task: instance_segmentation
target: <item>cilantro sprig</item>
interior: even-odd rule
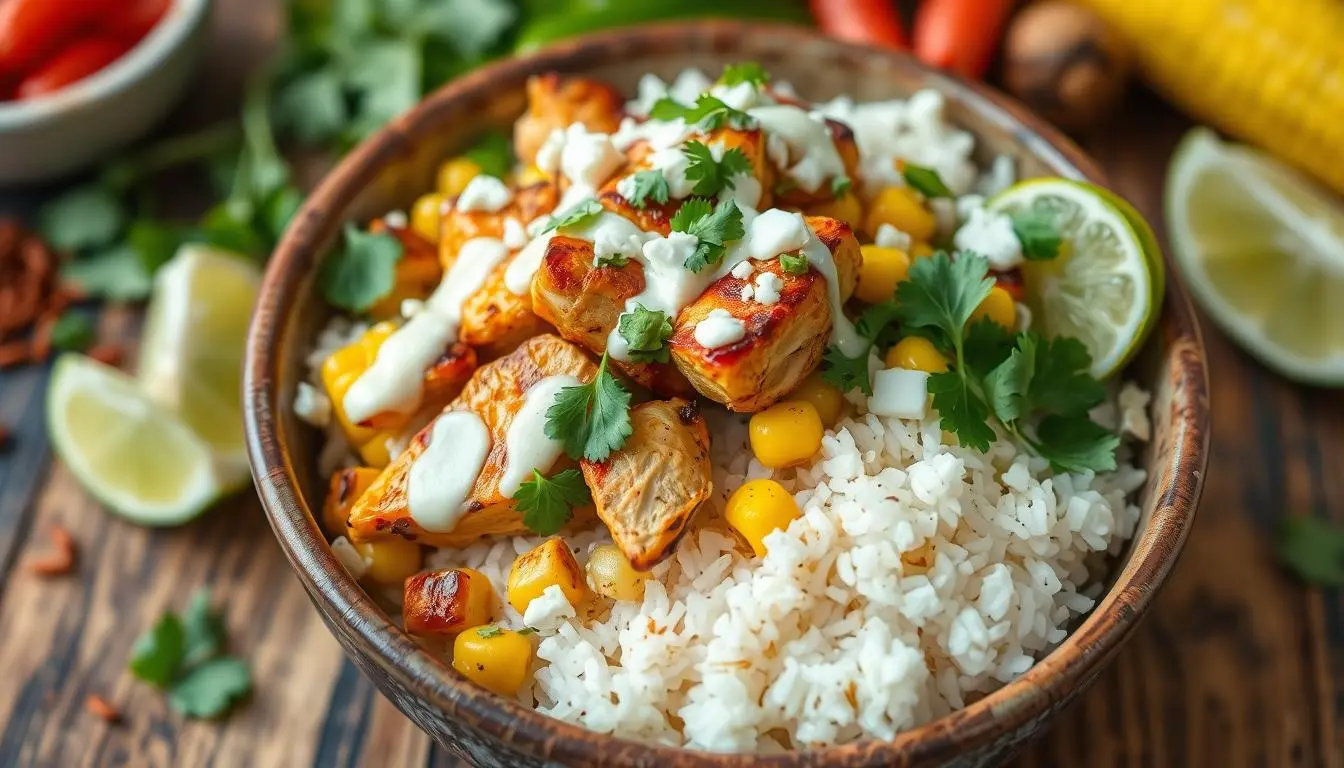
[[[647,207],[650,200],[658,204],[664,204],[668,201],[670,194],[670,189],[668,181],[662,172],[650,169],[636,172],[633,177],[631,183],[632,190],[628,201],[637,208],[642,210]]]
[[[1311,516],[1293,516],[1282,520],[1276,533],[1275,548],[1279,561],[1307,583],[1329,587],[1344,586],[1344,529],[1329,520]]]
[[[551,217],[542,232],[543,234],[554,230],[578,227],[584,225],[601,214],[605,208],[596,199],[590,198],[576,204],[562,213]]]
[[[752,166],[750,160],[740,148],[731,148],[723,152],[722,157],[716,161],[710,148],[701,142],[692,140],[686,143],[684,151],[688,159],[686,178],[695,183],[691,194],[706,197],[714,197],[724,190],[732,190],[736,187],[735,176],[742,174],[752,173]]]
[[[400,240],[388,233],[372,233],[361,230],[352,225],[347,225],[344,236],[344,247],[332,255],[323,265],[318,280],[323,297],[331,306],[362,314],[393,290],[396,266],[404,254],[404,248]]]
[[[562,442],[567,455],[574,459],[586,458],[591,461],[605,461],[612,452],[620,449],[632,432],[629,412],[631,395],[608,370],[608,356],[604,353],[596,374],[590,382],[561,388],[546,414],[545,435]]]
[[[133,646],[129,669],[137,678],[168,692],[170,705],[185,717],[212,718],[222,715],[251,691],[251,675],[246,663],[237,658],[224,655],[226,636],[223,620],[211,607],[208,593],[204,590],[195,594],[182,617],[171,611],[165,612],[150,630],[138,638]]]
[[[727,125],[738,130],[748,130],[756,127],[757,121],[746,112],[733,108],[712,95],[706,93],[699,96],[694,106],[688,106],[676,101],[670,97],[664,97],[655,102],[649,113],[651,119],[663,121],[682,119],[689,125],[697,126],[701,131],[708,133]]]
[[[668,363],[671,352],[665,344],[674,331],[672,325],[665,312],[645,308],[642,304],[637,304],[634,311],[621,314],[618,323],[618,331],[622,338],[626,341],[631,359],[640,362]]]
[[[523,482],[513,496],[518,510],[522,513],[523,523],[534,533],[541,536],[549,536],[559,531],[571,519],[574,508],[586,506],[592,503],[590,492],[579,470],[570,468],[546,478],[534,468],[532,479]]]
[[[928,198],[953,197],[953,194],[943,181],[937,171],[926,167],[905,163],[902,172],[904,179],[908,185]]]
[[[685,267],[693,272],[699,272],[720,262],[726,250],[726,244],[742,238],[745,234],[741,211],[732,199],[725,199],[712,208],[709,202],[700,198],[691,198],[685,202],[673,217],[670,223],[672,231],[687,233],[697,237],[699,242],[695,251],[684,263]]]
[[[805,253],[782,253],[779,257],[780,266],[785,273],[797,275],[807,273],[809,266],[809,260]]]
[[[758,62],[748,62],[726,65],[717,83],[727,86],[733,86],[747,81],[757,87],[763,86],[769,82],[770,76]]]

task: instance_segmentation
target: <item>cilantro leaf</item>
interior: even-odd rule
[[[641,362],[652,362],[667,363],[670,358],[670,352],[665,343],[673,333],[672,325],[664,312],[649,310],[637,303],[634,311],[621,314],[618,322],[619,334],[625,339],[632,359]]]
[[[670,194],[669,184],[666,178],[659,170],[641,170],[634,174],[632,181],[632,193],[628,201],[638,209],[644,209],[647,205],[649,200],[659,204],[664,204],[668,201]]]
[[[859,334],[876,344],[901,316],[901,311],[895,300],[889,299],[884,301],[869,305],[862,311],[856,324],[856,329]]]
[[[148,297],[152,288],[152,278],[146,271],[134,248],[124,244],[106,251],[64,262],[61,267],[62,279],[74,284],[91,297],[104,298],[115,301],[139,301]]]
[[[1116,468],[1115,452],[1121,440],[1118,435],[1090,420],[1086,415],[1068,416],[1053,414],[1045,417],[1035,429],[1036,439],[1027,441],[1037,454],[1048,460],[1056,471],[1075,472],[1090,470],[1095,472],[1110,471]]]
[[[129,668],[133,675],[141,680],[165,689],[172,681],[186,653],[185,629],[176,614],[167,611],[148,632],[140,636],[134,643]]]
[[[939,252],[930,257],[915,260],[909,270],[908,279],[897,285],[896,294],[899,316],[904,325],[914,328],[932,328],[939,332],[942,348],[950,350],[960,350],[964,329],[972,314],[989,293],[995,282],[987,276],[988,262],[978,255],[966,253],[954,261],[946,252]]]
[[[612,452],[621,448],[632,431],[629,413],[631,395],[607,369],[608,358],[605,353],[600,362],[597,373],[590,382],[563,388],[557,393],[554,402],[547,411],[545,433],[550,438],[562,441],[566,453],[573,459],[585,458],[591,461],[604,461]]]
[[[1278,559],[1304,581],[1310,584],[1331,587],[1344,586],[1344,531],[1330,521],[1308,516],[1297,516],[1284,519],[1279,525],[1276,536],[1275,548]]]
[[[690,198],[683,202],[670,220],[670,227],[672,231],[689,232],[692,224],[698,220],[711,214],[713,206],[709,201],[702,198]]]
[[[1045,212],[1032,209],[1017,211],[1011,217],[1013,231],[1021,243],[1023,256],[1029,260],[1051,260],[1059,255],[1062,243],[1062,236],[1055,224],[1053,216]]]
[[[226,631],[222,616],[211,607],[209,590],[202,589],[193,595],[182,618],[184,630],[185,643],[184,664],[191,665],[216,656],[223,652],[226,640]]]
[[[696,182],[691,192],[697,196],[714,197],[724,190],[731,190],[735,188],[735,175],[751,173],[752,167],[750,161],[743,151],[736,147],[726,150],[719,160],[715,160],[711,148],[698,141],[688,141],[684,149],[689,162],[686,172],[686,179]]]
[[[563,213],[550,218],[546,226],[542,231],[543,234],[553,230],[577,227],[587,223],[601,214],[604,209],[600,202],[591,198],[575,205]]]
[[[689,125],[696,125],[701,131],[708,133],[721,128],[725,123],[734,129],[747,130],[756,126],[756,120],[747,113],[731,107],[719,99],[705,92],[699,96],[694,106],[689,107],[680,103],[669,97],[660,98],[650,110],[649,117],[654,120],[667,121],[682,119]]]
[[[557,473],[548,479],[534,469],[532,479],[522,483],[513,497],[527,527],[537,535],[548,536],[558,532],[572,516],[573,509],[591,504],[591,495],[579,469],[570,468]]]
[[[136,252],[146,272],[152,274],[173,257],[184,238],[182,232],[176,227],[142,218],[132,223],[126,235],[126,241]]]
[[[985,392],[991,409],[1000,420],[1010,424],[1029,412],[1028,394],[1037,362],[1036,341],[1032,336],[1023,335],[1017,341],[1008,358],[990,372],[984,379]]]
[[[342,79],[334,68],[321,68],[299,74],[278,90],[275,101],[275,122],[304,145],[313,145],[334,140],[340,136],[350,121],[350,113]]]
[[[778,257],[782,269],[785,273],[798,275],[807,273],[809,266],[808,257],[802,253],[783,253]]]
[[[250,692],[252,683],[250,671],[244,661],[231,657],[221,657],[207,660],[192,668],[172,686],[169,699],[173,709],[184,716],[199,718],[213,718],[224,714],[232,705]]]
[[[629,257],[622,253],[606,253],[595,256],[595,266],[600,267],[608,266],[616,268],[620,268],[626,266],[629,262]]]
[[[726,65],[718,81],[721,85],[733,86],[744,82],[748,82],[758,87],[762,86],[769,82],[770,76],[758,62],[739,62],[741,63]]]
[[[708,213],[702,213],[693,219],[682,215],[695,199],[684,204],[672,221],[672,230],[685,232],[698,238],[699,242],[695,251],[684,263],[685,267],[693,272],[698,272],[719,262],[722,258],[728,242],[741,239],[745,234],[741,211],[732,199],[724,199]],[[693,209],[692,214],[705,210],[709,204],[703,201]]]
[[[47,242],[59,250],[73,252],[111,245],[125,224],[126,214],[121,203],[111,192],[101,187],[92,185],[77,188],[48,202],[39,212],[39,228]]]
[[[837,346],[831,346],[823,357],[822,379],[844,392],[859,388],[864,394],[871,395],[873,390],[869,372],[869,355],[867,351],[856,357],[849,357]]]
[[[477,629],[476,631],[479,636],[483,638],[490,638],[502,635],[504,631],[502,628],[497,625],[488,625]]]
[[[1014,348],[1016,338],[1007,329],[986,317],[968,323],[963,344],[963,359],[970,375],[978,377],[985,377],[1008,358]]]
[[[1036,334],[1022,334],[1019,338],[1019,346],[1026,339],[1034,339],[1040,350],[1036,357],[1034,374],[1028,396],[1032,409],[1068,416],[1085,414],[1105,399],[1106,393],[1104,385],[1090,374],[1092,360],[1086,347],[1079,339],[1069,338],[1045,339]]]
[[[837,199],[842,198],[849,193],[852,188],[852,181],[848,176],[842,175],[832,177],[831,186],[832,196]]]
[[[58,319],[52,329],[50,338],[52,347],[62,351],[82,351],[90,346],[95,337],[95,331],[93,323],[87,315],[78,312],[67,310]]]
[[[939,413],[942,428],[956,434],[960,444],[981,451],[987,451],[996,434],[988,422],[990,414],[985,404],[972,390],[957,370],[931,374],[926,387],[933,398],[933,405]]]
[[[401,242],[392,234],[363,232],[352,225],[346,225],[344,248],[331,255],[319,273],[319,281],[324,299],[334,307],[360,313],[365,311],[391,292],[395,284],[396,267],[405,252]]]
[[[921,166],[905,163],[902,172],[904,179],[909,186],[929,198],[948,197],[954,197],[952,193],[935,170]]]
[[[513,155],[510,140],[505,133],[495,130],[485,134],[469,149],[462,154],[469,159],[486,174],[501,179],[507,176],[513,166]]]

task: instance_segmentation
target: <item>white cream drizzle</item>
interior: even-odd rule
[[[343,402],[349,420],[357,424],[385,412],[411,414],[420,406],[424,373],[458,335],[462,302],[480,288],[489,274],[509,253],[503,242],[492,238],[475,238],[463,244],[452,267],[422,308],[382,344],[372,365],[359,376],[346,393]]]
[[[537,237],[527,244],[509,264],[505,271],[504,278],[506,287],[516,295],[527,295],[530,291],[533,278],[540,267],[550,241],[558,233],[553,230]],[[609,243],[623,243],[633,236],[645,241],[650,236],[623,216],[606,211],[581,227],[567,228],[563,234],[594,242],[600,238]]]
[[[767,105],[746,110],[749,114],[760,122],[763,131],[772,138],[777,137],[800,158],[794,166],[785,170],[804,190],[810,193],[818,191],[825,179],[845,175],[845,167],[826,124],[799,107],[788,105]],[[777,163],[783,165],[777,158],[778,151],[771,153]]]
[[[482,418],[474,412],[462,410],[443,413],[432,425],[426,449],[414,462],[409,471],[407,501],[411,518],[426,531],[444,533],[452,531],[467,510],[466,502],[480,474],[491,447],[490,434]]]
[[[697,344],[708,349],[715,349],[735,343],[745,337],[745,327],[742,321],[732,316],[725,308],[715,308],[709,312],[707,316],[698,322],[694,329],[694,338]]]
[[[554,375],[542,379],[531,386],[525,394],[523,404],[512,420],[506,436],[506,461],[498,492],[505,497],[512,497],[522,483],[530,479],[534,469],[544,474],[548,472],[563,451],[563,443],[545,435],[546,412],[554,404],[556,395],[561,389],[582,383],[575,377],[568,375]]]

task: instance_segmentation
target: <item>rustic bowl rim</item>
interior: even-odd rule
[[[553,761],[613,758],[602,746],[644,763],[766,766],[920,764],[940,762],[989,743],[1044,715],[1076,689],[1087,686],[1130,633],[1174,565],[1192,525],[1207,461],[1209,430],[1206,363],[1199,327],[1185,290],[1175,278],[1168,281],[1160,332],[1166,334],[1173,389],[1180,391],[1187,406],[1173,410],[1173,484],[1155,499],[1150,522],[1105,596],[1061,644],[1018,679],[958,711],[898,734],[892,741],[867,741],[774,755],[709,753],[620,739],[556,720],[475,687],[401,631],[337,562],[300,491],[280,418],[279,374],[284,338],[301,288],[312,270],[318,246],[332,225],[328,211],[343,210],[355,196],[354,180],[405,151],[403,132],[423,118],[431,103],[440,106],[489,89],[494,81],[602,59],[604,48],[655,39],[691,42],[719,35],[771,34],[797,37],[799,44],[826,41],[819,33],[791,25],[721,21],[694,21],[646,25],[592,34],[484,67],[447,84],[354,149],[310,194],[269,263],[250,330],[245,361],[244,404],[249,456],[257,489],[276,535],[310,596],[331,622],[344,621],[355,641],[397,683],[447,716],[463,720],[492,737]],[[1069,139],[1013,101],[983,85],[939,73],[898,52],[873,48],[863,54],[887,59],[891,65],[917,71],[926,82],[978,112],[1014,126],[1027,151],[1074,170],[1078,177],[1105,183],[1099,167]]]

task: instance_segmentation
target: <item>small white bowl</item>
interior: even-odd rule
[[[163,18],[133,50],[94,75],[41,99],[0,102],[0,186],[53,179],[80,169],[141,137],[170,111],[198,67],[204,43],[210,0],[175,0]]]

